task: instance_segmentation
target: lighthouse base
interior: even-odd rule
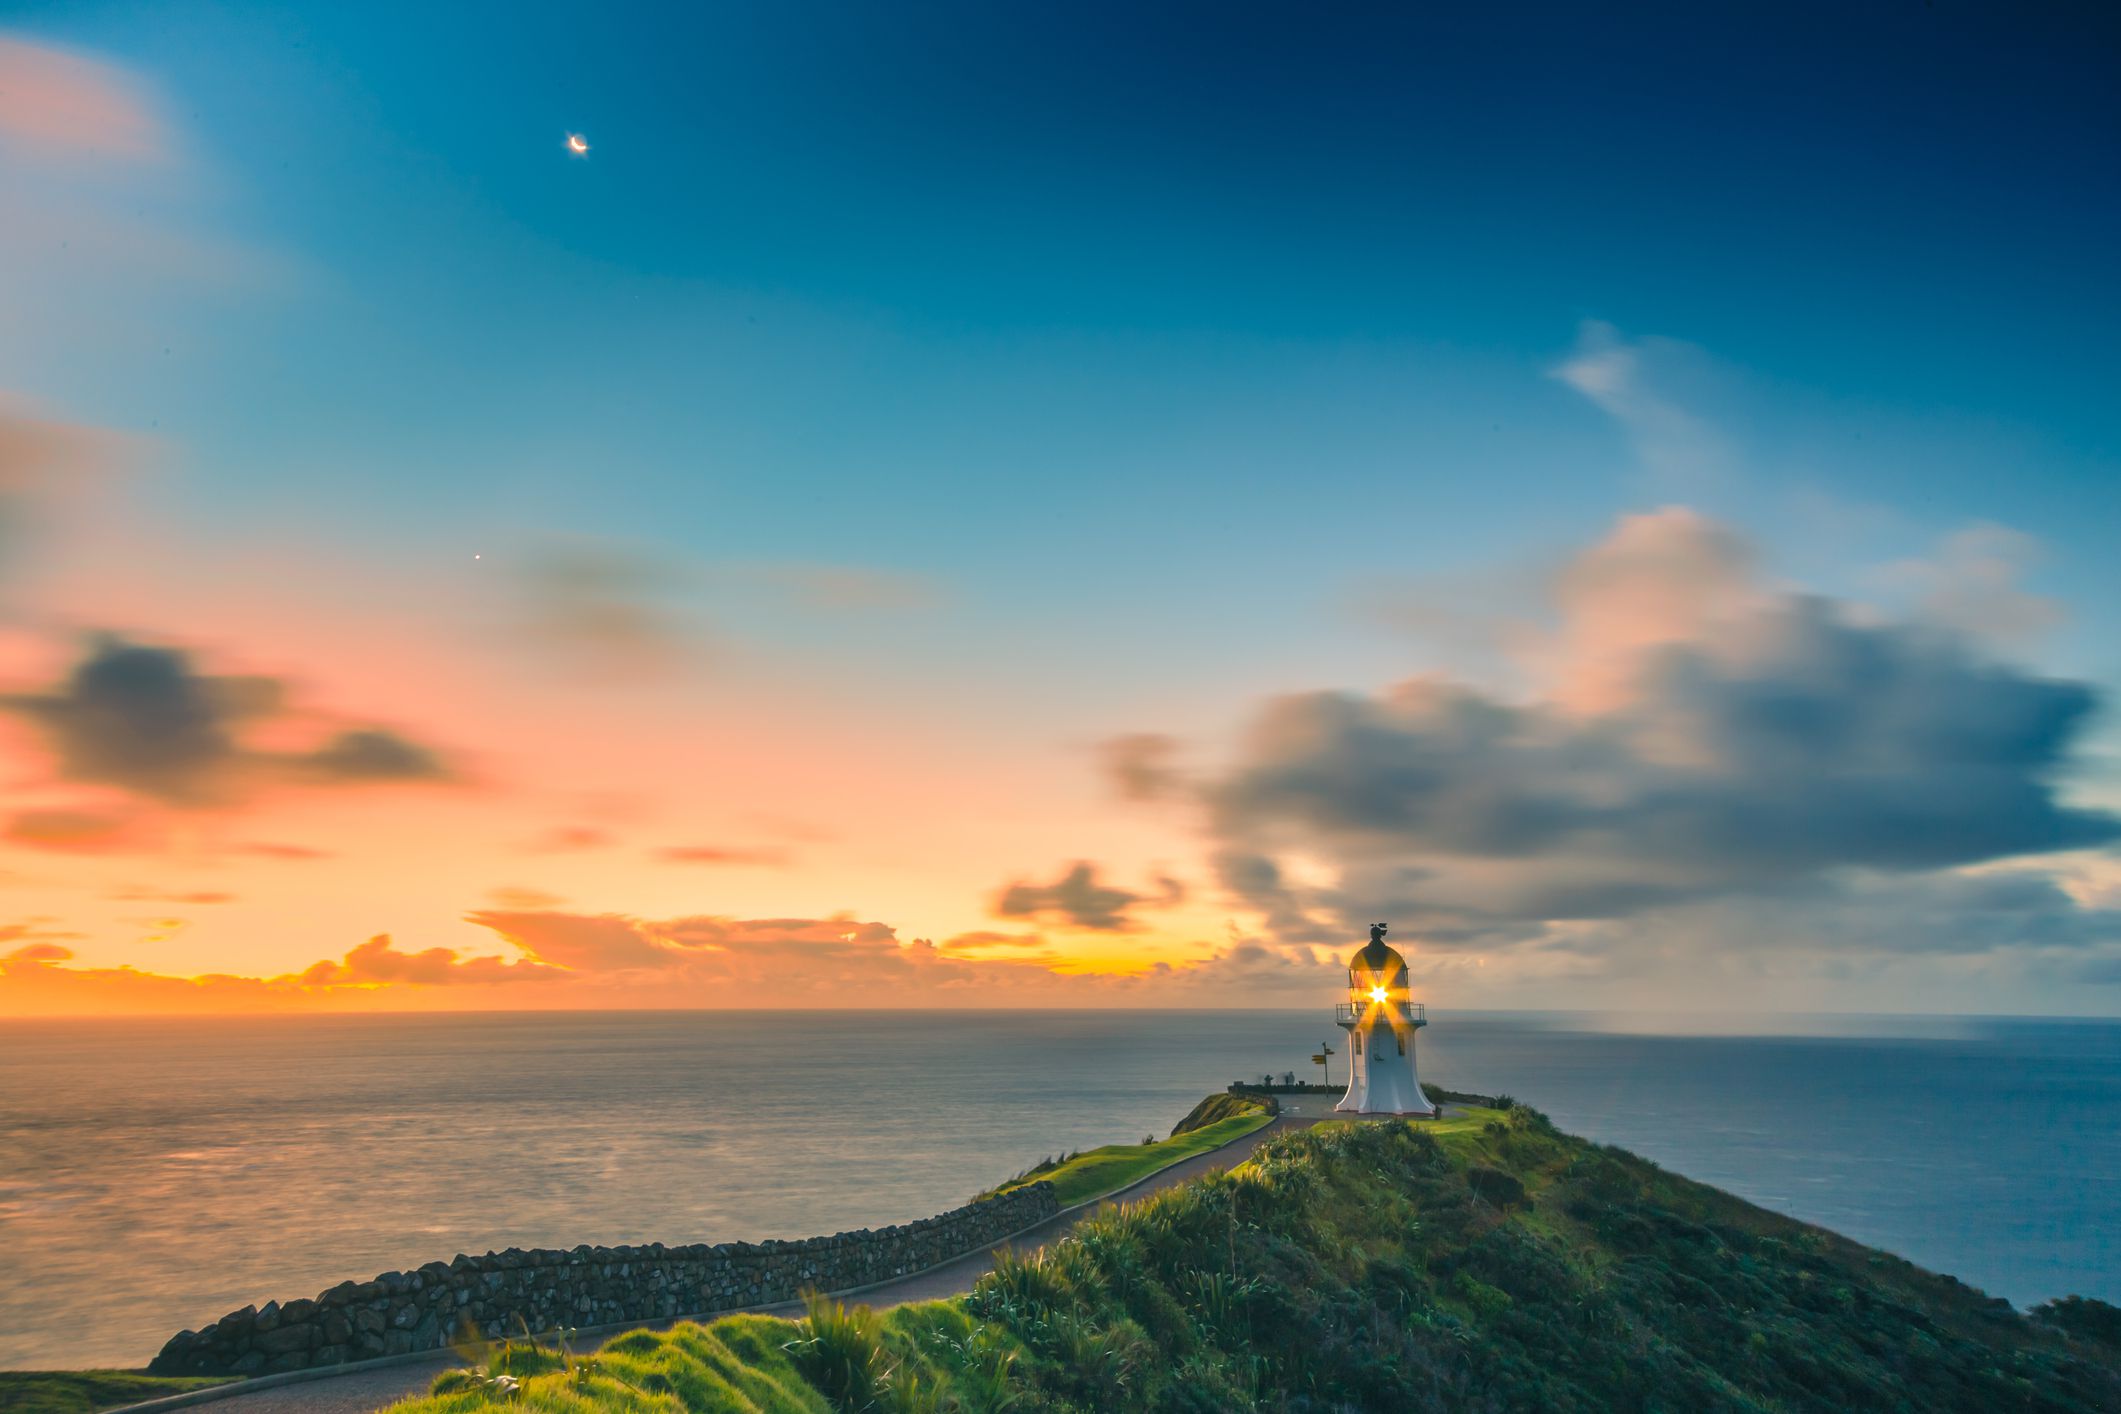
[[[1432,1117],[1439,1112],[1420,1087],[1416,1065],[1413,1027],[1407,1028],[1404,1036],[1396,1035],[1392,1026],[1382,1025],[1358,1034],[1359,1041],[1352,1055],[1352,1077],[1346,1094],[1335,1107],[1335,1113],[1405,1117]]]

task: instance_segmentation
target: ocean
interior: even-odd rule
[[[490,1248],[796,1237],[913,1219],[941,1210],[1057,1151],[1163,1134],[1200,1097],[1234,1079],[1293,1069],[1316,1079],[1310,1053],[1341,1036],[1318,1012],[1140,1012],[1078,1013],[606,1013],[16,1022],[0,1023],[0,1368],[141,1364],[172,1334],[240,1306]],[[1454,1088],[1515,1094],[1572,1132],[1629,1148],[1671,1169],[1954,1275],[2022,1305],[2073,1292],[2121,1302],[2121,1022],[1837,1017],[1753,1025],[1786,1034],[1660,1035],[1623,1016],[1434,1012],[1419,1041],[1423,1079]]]

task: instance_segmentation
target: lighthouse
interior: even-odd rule
[[[1437,1110],[1421,1090],[1416,1064],[1415,1035],[1425,1024],[1424,1005],[1410,1001],[1407,966],[1401,954],[1384,942],[1386,924],[1372,924],[1370,942],[1349,961],[1349,999],[1337,1007],[1337,1023],[1349,1032],[1350,1083],[1345,1097],[1334,1107],[1337,1113],[1433,1116]]]

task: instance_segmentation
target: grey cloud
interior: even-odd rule
[[[1178,794],[1184,783],[1184,776],[1172,764],[1180,746],[1174,737],[1156,733],[1132,733],[1111,738],[1098,746],[1100,764],[1107,778],[1123,799],[1142,801],[1161,799]]]
[[[1016,918],[1056,917],[1078,927],[1099,931],[1123,931],[1133,926],[1127,915],[1129,908],[1144,901],[1142,895],[1098,882],[1094,863],[1077,860],[1053,883],[1043,885],[1020,880],[1005,887],[995,901],[994,911],[998,916]]]
[[[528,642],[600,671],[630,676],[659,675],[696,658],[707,640],[703,627],[691,621],[682,600],[688,588],[686,572],[674,561],[642,549],[586,539],[547,542],[525,555],[518,568],[523,631]]]
[[[1520,702],[1431,678],[1376,693],[1317,692],[1278,698],[1261,711],[1233,767],[1204,786],[1218,878],[1284,942],[1343,937],[1375,916],[1406,920],[1435,946],[1491,946],[1543,936],[1548,921],[1628,918],[1690,900],[1772,891],[1856,869],[1910,875],[2103,844],[2121,837],[2121,816],[2065,802],[2060,787],[2100,698],[2090,685],[2033,675],[1983,658],[1966,636],[1932,626],[1877,623],[1815,597],[1760,594],[1712,623],[1660,629],[1660,603],[1613,621],[1620,650],[1580,662],[1552,698]],[[1292,884],[1283,860],[1300,856],[1321,867],[1329,883]],[[1599,711],[1564,706],[1570,689],[1597,675]]]
[[[102,637],[54,693],[7,698],[5,704],[43,727],[58,755],[61,773],[71,779],[117,785],[175,803],[197,803],[221,794],[244,758],[235,733],[241,722],[273,713],[280,705],[279,686],[268,678],[205,676],[194,671],[189,655],[180,650],[143,645]]]
[[[1944,964],[2008,958],[2015,973],[2070,971],[2092,966],[2121,947],[2121,909],[2088,904],[2071,895],[2050,872],[2028,866],[1999,869],[1912,874],[1853,871],[1801,881],[1747,896],[1724,896],[1675,906],[1645,917],[1610,921],[1570,934],[1570,946],[1595,956],[1605,974],[1645,977],[1670,973],[1672,963],[1719,954],[1768,971],[1788,972],[1790,964],[1818,975],[1855,976],[1907,962],[1926,975],[1940,975]]]
[[[316,774],[336,782],[446,780],[449,774],[439,756],[430,749],[387,730],[369,728],[342,732],[321,748],[300,757],[301,764]]]
[[[742,608],[780,603],[822,615],[931,608],[944,600],[940,589],[925,577],[858,566],[788,562],[715,562],[688,559],[650,546],[575,537],[546,540],[523,555],[516,570],[516,628],[522,640],[573,665],[620,676],[659,676],[697,664],[742,637],[727,624]]]
[[[285,711],[285,687],[273,677],[202,674],[185,651],[106,635],[96,639],[65,680],[48,692],[0,697],[0,704],[41,727],[56,754],[59,773],[67,779],[115,786],[180,807],[216,804],[235,798],[262,773],[291,768],[331,782],[440,779],[447,773],[435,753],[394,733],[374,728],[345,730],[316,750],[289,754],[249,749],[240,738],[244,728]]]

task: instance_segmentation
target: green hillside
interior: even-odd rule
[[[966,1297],[873,1313],[817,1301],[803,1322],[746,1317],[622,1337],[567,1369],[549,1352],[513,1350],[479,1372],[448,1374],[409,1414],[469,1414],[497,1401],[543,1411],[978,1411],[1485,1410],[2121,1410],[2121,1359],[2114,1308],[2095,1302],[2058,1303],[2028,1317],[1955,1281],[1664,1172],[1644,1159],[1558,1134],[1534,1110],[1463,1110],[1443,1125],[1327,1124],[1274,1137],[1242,1168],[1177,1187],[1081,1225],[1073,1236],[1027,1260],[1006,1259]]]

